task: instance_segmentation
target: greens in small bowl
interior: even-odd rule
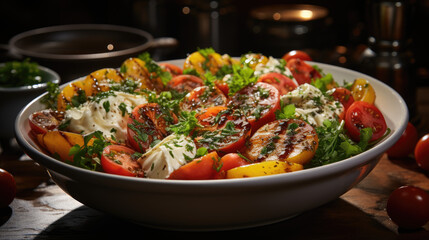
[[[54,83],[58,84],[60,81],[59,75],[51,69],[41,66],[27,59],[23,61],[13,61],[2,63],[0,63],[0,100],[3,104],[0,104],[0,113],[2,117],[0,123],[2,127],[2,131],[0,133],[0,139],[10,139],[14,137],[14,133],[13,128],[16,117],[21,109],[32,100],[41,94],[45,92],[50,83]]]

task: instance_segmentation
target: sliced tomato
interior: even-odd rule
[[[260,127],[271,121],[275,120],[275,113],[280,107],[280,95],[278,90],[273,86],[267,83],[261,82],[257,82],[256,84],[250,85],[244,88],[233,95],[228,105],[232,108],[239,109],[243,111],[247,119],[252,127],[252,132],[254,132]]]
[[[170,112],[166,114],[157,103],[145,103],[147,104],[142,104],[134,108],[128,120],[127,135],[127,139],[130,146],[137,151],[144,152],[151,147],[151,145],[156,143],[164,138],[168,135],[167,128],[169,125],[177,123],[177,118],[174,113]]]
[[[189,92],[198,87],[204,86],[204,81],[200,78],[196,76],[192,75],[184,74],[186,75],[179,75],[174,77],[168,82],[167,87],[168,89],[177,91],[177,92],[181,93],[185,92]]]
[[[293,50],[283,55],[282,58],[283,59],[287,62],[291,60],[291,59],[295,59],[297,58],[306,61],[312,61],[312,58],[306,52],[299,50]]]
[[[220,79],[222,80],[216,80],[215,82],[215,86],[221,90],[225,96],[228,96],[229,92],[229,87],[227,83],[224,79]]]
[[[224,155],[220,160],[221,163],[218,169],[219,170],[215,172],[214,177],[216,179],[221,179],[226,178],[226,171],[230,170],[230,169],[246,165],[250,163],[250,162],[245,159],[238,154],[236,153],[231,153]]]
[[[366,79],[358,78],[357,80],[356,78],[351,88],[351,91],[355,101],[363,101],[367,102],[371,104],[374,104],[376,96],[374,88],[372,86]]]
[[[103,150],[101,158],[101,165],[104,171],[107,173],[125,176],[136,176],[141,177],[143,176],[143,172],[141,167],[136,160],[137,160],[134,156],[136,151],[132,149],[125,146],[119,145],[107,145]]]
[[[306,83],[310,84],[312,80],[316,79],[321,78],[321,74],[313,67],[302,60],[298,58],[294,58],[294,59],[289,60],[286,65],[286,66],[291,72],[294,78],[295,78],[299,85]]]
[[[198,148],[203,147],[207,148],[210,151],[217,151],[221,155],[238,151],[239,150],[244,147],[246,139],[251,134],[251,127],[245,116],[240,111],[221,106],[217,106],[208,108],[196,115],[197,118],[201,126],[195,128],[191,135],[194,139],[195,144]]]
[[[383,136],[387,128],[387,124],[386,123],[383,115],[379,109],[376,106],[364,101],[355,101],[348,109],[345,115],[345,126],[350,137],[355,141],[360,141],[360,130],[367,128],[371,128],[373,133],[372,137],[370,141],[376,140]]]
[[[206,86],[202,86],[196,88],[187,94],[181,102],[179,107],[184,111],[200,111],[206,108],[216,106],[226,106],[228,99],[219,88],[215,87]]]
[[[336,100],[340,102],[343,106],[345,111],[349,108],[351,104],[355,101],[351,92],[351,91],[346,88],[340,87],[336,87],[338,88],[334,88],[330,91],[330,95]]]
[[[318,146],[318,137],[314,128],[303,120],[293,119],[289,120],[283,119],[271,122],[258,129],[248,141],[243,155],[247,157],[251,161],[256,162],[276,160],[277,161],[285,161],[304,165],[310,161],[314,156]]]
[[[267,73],[260,76],[257,81],[259,82],[263,82],[268,83],[276,87],[280,94],[280,95],[284,95],[298,87],[297,83],[288,77],[282,74],[274,72],[270,72],[272,73]]]
[[[218,152],[213,151],[182,166],[171,173],[168,179],[185,180],[204,180],[213,179],[220,165],[220,158],[217,153]]]
[[[62,114],[60,114],[60,113],[50,109],[46,109],[32,114],[29,117],[29,124],[31,128],[32,131],[37,134],[42,134],[52,130],[57,129],[57,128],[60,124]]]
[[[160,66],[162,70],[169,72],[172,76],[173,77],[184,74],[183,73],[183,71],[180,67],[170,63],[159,63],[158,65]]]

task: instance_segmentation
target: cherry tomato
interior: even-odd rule
[[[419,167],[425,170],[429,171],[429,134],[427,134],[420,138],[416,145],[414,153],[416,161]]]
[[[16,195],[16,183],[14,178],[12,174],[7,171],[3,169],[0,169],[0,209],[3,208],[7,207],[12,202]]]
[[[247,53],[241,57],[240,62],[248,66],[254,70],[258,64],[265,64],[269,61],[268,57],[258,53]]]
[[[402,186],[392,192],[388,199],[386,209],[388,214],[392,221],[400,227],[407,229],[415,229],[420,227],[426,224],[429,220],[429,194],[422,189],[417,187],[411,186]]]
[[[262,126],[269,122],[275,120],[275,113],[280,107],[280,95],[278,90],[273,86],[267,83],[261,82],[257,82],[256,84],[250,85],[244,88],[233,95],[229,103],[229,106],[236,109],[241,109],[252,127],[252,132],[254,132]]]
[[[412,123],[408,122],[407,126],[405,130],[402,134],[398,141],[389,149],[387,151],[388,157],[395,158],[402,158],[407,157],[414,152],[414,150],[419,139],[418,135],[417,130]]]
[[[169,63],[159,63],[158,65],[165,71],[169,72],[172,76],[173,77],[184,74],[181,68],[173,64]]]
[[[102,153],[101,160],[101,165],[104,171],[107,173],[125,176],[137,176],[142,177],[143,175],[142,170],[140,166],[136,160],[138,160],[132,155],[136,153],[136,151],[132,149],[125,146],[119,145],[109,145],[104,148]]]
[[[280,94],[280,95],[284,95],[298,87],[297,83],[288,77],[282,74],[274,72],[270,72],[272,73],[268,73],[264,74],[258,78],[257,82],[263,82],[268,83],[276,87]]]
[[[204,147],[211,151],[215,150],[222,155],[229,153],[235,152],[244,147],[246,138],[250,135],[251,127],[245,116],[239,111],[222,106],[218,106],[214,107],[211,107],[204,110],[198,114],[196,116],[201,126],[196,128],[191,134],[197,147]]]
[[[142,104],[134,108],[128,120],[127,135],[127,139],[130,146],[137,151],[144,152],[151,147],[152,144],[159,140],[161,140],[168,135],[167,128],[169,125],[177,123],[177,118],[174,113],[170,112],[166,113],[162,111],[161,107],[156,103],[145,103],[147,104]]]
[[[343,106],[345,111],[349,108],[351,104],[355,101],[352,94],[351,95],[351,91],[345,88],[341,87],[336,87],[338,88],[335,88],[330,91],[330,95],[336,100],[340,102]]]
[[[357,101],[364,101],[370,103],[370,104],[374,104],[376,96],[375,91],[372,86],[366,79],[359,78],[354,81],[354,82],[351,89],[352,94],[356,102]]]
[[[298,83],[300,85],[305,83],[309,83],[310,84],[312,80],[316,79],[321,78],[321,74],[314,68],[313,67],[302,60],[297,58],[296,58],[289,60],[286,65],[286,66],[291,72],[293,76]]]
[[[312,59],[306,52],[298,50],[293,50],[289,52],[285,54],[284,54],[282,58],[287,62],[291,60],[292,59],[296,59],[296,58],[300,59],[304,61],[312,61]]]
[[[249,163],[246,159],[242,158],[239,154],[235,153],[230,153],[225,155],[220,159],[221,165],[219,171],[216,171],[214,177],[216,179],[222,179],[226,177],[226,171],[230,170],[230,169],[249,164]]]
[[[204,180],[213,179],[215,174],[217,170],[220,166],[220,158],[217,153],[218,152],[213,151],[182,166],[171,173],[168,179],[187,180]]]
[[[181,102],[179,107],[184,111],[200,111],[206,108],[216,106],[227,106],[227,98],[219,88],[215,87],[205,86],[201,86],[203,87],[198,87],[193,90],[187,94]]]
[[[318,146],[318,138],[314,128],[303,120],[294,119],[290,120],[283,119],[271,122],[258,129],[248,141],[245,151],[243,153],[250,161],[255,162],[268,161],[272,160],[281,161],[285,161],[304,165],[310,161],[314,156]]]
[[[231,65],[233,61],[229,56],[225,55],[221,55],[215,52],[210,52],[203,55],[201,51],[197,51],[190,54],[185,60],[183,67],[183,69],[195,69],[196,72],[202,76],[209,70],[214,76],[224,65]]]
[[[179,76],[174,77],[168,82],[167,87],[171,90],[175,90],[180,93],[187,92],[189,92],[198,87],[204,86],[204,81],[200,78],[196,76],[192,75],[177,75]]]
[[[44,110],[37,112],[34,113],[29,116],[29,124],[33,132],[37,134],[42,134],[55,129],[59,126],[60,122],[59,117],[59,113],[49,109],[45,110]]]
[[[360,130],[364,128],[372,128],[373,134],[370,141],[376,140],[383,136],[387,128],[387,124],[386,123],[383,115],[380,111],[376,106],[366,102],[362,101],[355,101],[348,109],[345,115],[345,126],[347,130],[349,135],[354,141],[358,142],[360,139]]]

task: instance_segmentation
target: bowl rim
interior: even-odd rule
[[[392,88],[379,80],[365,74],[352,70],[333,65],[316,62],[307,62],[320,66],[322,70],[327,67],[339,71],[357,74],[371,81],[375,81],[391,93],[394,97],[398,99],[399,107],[405,112],[394,121],[399,123],[398,128],[391,131],[387,137],[378,143],[369,150],[341,161],[322,166],[306,169],[300,171],[259,177],[249,178],[206,180],[173,180],[130,177],[116,175],[92,171],[74,166],[55,159],[48,155],[43,153],[35,148],[31,143],[27,142],[20,128],[20,123],[25,120],[23,115],[27,109],[45,95],[42,95],[30,102],[26,107],[21,110],[16,119],[15,126],[16,135],[18,143],[24,148],[25,152],[37,162],[46,167],[49,171],[53,171],[69,177],[80,177],[73,179],[77,181],[94,181],[101,182],[110,186],[125,187],[137,190],[143,185],[149,184],[161,188],[174,186],[172,189],[180,185],[181,191],[185,189],[192,189],[198,187],[222,188],[227,189],[233,188],[248,189],[257,186],[263,187],[267,185],[293,183],[297,181],[311,181],[334,174],[341,174],[356,167],[364,165],[373,160],[379,157],[399,139],[406,127],[408,120],[408,109],[403,98]],[[183,59],[174,59],[163,62],[168,62],[183,61]],[[130,184],[122,185],[129,182]]]
[[[52,82],[58,84],[60,83],[61,79],[58,73],[53,70],[49,68],[44,66],[38,65],[37,67],[42,71],[48,74],[49,75],[53,76],[54,79],[50,81],[39,83],[38,84],[28,85],[16,87],[1,87],[0,85],[0,93],[16,93],[32,91],[39,91],[37,90],[43,89],[47,87],[47,82]],[[0,63],[0,67],[1,66],[5,65],[4,61],[3,63]]]
[[[35,58],[54,60],[90,60],[112,58],[127,55],[146,50],[152,46],[154,38],[150,33],[140,29],[121,25],[103,24],[69,24],[65,25],[59,25],[34,29],[15,35],[8,41],[12,51],[25,56],[29,56]],[[53,32],[61,32],[73,30],[111,30],[132,33],[143,37],[147,39],[147,42],[134,47],[122,50],[103,53],[81,54],[57,54],[38,52],[20,48],[16,46],[16,43],[21,40],[26,38],[41,34]]]

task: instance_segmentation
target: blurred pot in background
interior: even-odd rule
[[[253,40],[253,46],[248,47],[253,51],[257,51],[276,57],[281,57],[284,53],[294,49],[314,49],[321,48],[332,45],[333,36],[331,29],[332,20],[329,16],[329,12],[327,8],[321,6],[302,4],[283,4],[279,5],[268,5],[255,8],[250,11],[247,25],[250,36]]]
[[[36,29],[21,33],[10,39],[9,44],[10,54],[17,59],[29,58],[38,63],[53,69],[61,76],[63,82],[67,82],[90,73],[99,69],[109,67],[117,68],[127,58],[132,57],[136,57],[142,52],[161,47],[172,47],[177,45],[176,39],[172,38],[159,38],[155,39],[150,33],[139,29],[128,27],[115,25],[97,24],[75,24],[71,25],[61,25]]]

